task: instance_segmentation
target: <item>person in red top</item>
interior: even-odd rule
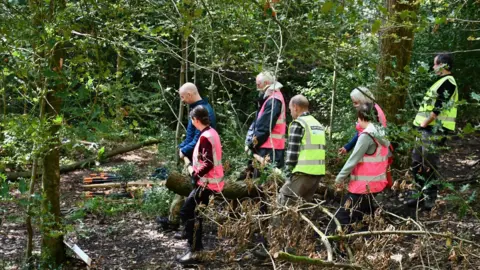
[[[193,152],[192,163],[187,167],[192,180],[192,184],[194,188],[187,198],[180,211],[181,220],[185,225],[185,230],[189,247],[188,251],[183,255],[177,257],[180,263],[185,264],[190,264],[197,260],[196,252],[203,249],[202,238],[203,220],[201,216],[196,213],[196,207],[201,204],[208,205],[210,196],[223,190],[224,185],[223,178],[223,168],[221,163],[222,153],[221,145],[219,136],[215,129],[211,128],[208,110],[204,106],[200,105],[192,110],[190,114],[193,124],[201,133]],[[197,221],[198,225],[194,226]]]

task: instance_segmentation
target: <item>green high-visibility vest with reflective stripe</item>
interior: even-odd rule
[[[442,105],[442,110],[436,119],[428,125],[435,125],[437,120],[440,120],[443,127],[450,130],[455,130],[455,122],[457,114],[457,109],[456,105],[458,101],[458,87],[455,80],[453,76],[445,76],[432,85],[427,92],[416,116],[413,122],[414,126],[420,126],[423,121],[428,118],[433,110],[438,96],[437,91],[443,83],[447,80],[455,86],[455,90],[450,99],[447,103]]]
[[[312,115],[298,117],[294,122],[298,122],[304,129],[304,134],[301,142],[300,151],[297,164],[291,173],[300,172],[311,175],[325,175],[325,129]]]

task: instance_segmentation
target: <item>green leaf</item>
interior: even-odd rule
[[[59,125],[62,123],[63,117],[59,115],[57,115],[55,119],[53,121],[54,124]]]
[[[465,192],[466,191],[470,188],[470,184],[467,184],[463,185],[460,189],[461,192]]]
[[[472,123],[467,123],[465,127],[464,127],[462,131],[463,131],[464,134],[471,134],[475,132],[477,130],[470,124]]]
[[[57,73],[48,68],[46,69],[45,69],[43,73],[45,77],[49,78],[47,77],[54,78],[58,76],[58,74]]]
[[[469,197],[468,202],[469,204],[475,201],[476,197],[476,189]]]
[[[480,94],[478,94],[474,92],[472,92],[471,95],[472,99],[474,99],[479,102],[480,102]]]
[[[435,18],[435,24],[443,24],[447,22],[445,21],[447,21],[445,16],[441,17],[439,17]]]
[[[372,26],[372,33],[375,33],[373,34],[377,33],[380,28],[381,24],[381,21],[377,19],[377,21],[376,19]]]
[[[4,198],[8,198],[9,196],[9,185],[7,181],[4,181],[2,184],[2,186],[0,192],[0,197]]]
[[[321,9],[321,12],[325,14],[329,13],[332,8],[333,8],[334,4],[333,2],[328,1],[326,2],[325,2]]]
[[[105,152],[105,147],[103,147],[99,149],[97,153],[97,158],[98,160],[102,160],[103,158],[103,156]]]
[[[19,190],[21,194],[24,194],[27,190],[27,186],[26,182],[24,178],[21,178],[19,182]]]
[[[336,13],[339,14],[343,13],[344,11],[344,5],[338,5],[336,9]]]

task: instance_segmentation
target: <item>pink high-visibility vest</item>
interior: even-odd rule
[[[215,129],[211,128],[202,133],[196,144],[193,154],[193,162],[192,166],[195,172],[198,172],[199,168],[203,165],[204,161],[200,160],[199,157],[199,149],[201,138],[204,137],[208,139],[212,146],[213,154],[213,161],[214,167],[206,174],[197,181],[198,186],[205,186],[209,189],[216,192],[220,192],[223,190],[224,184],[223,178],[224,174],[222,163],[221,161],[222,157],[222,149],[219,135],[218,134]]]
[[[260,148],[265,148],[282,150],[285,149],[285,137],[287,125],[286,124],[286,110],[285,103],[283,95],[280,90],[274,90],[273,92],[267,99],[263,104],[259,113],[258,114],[257,119],[259,119],[263,114],[266,105],[268,100],[275,98],[281,102],[282,106],[281,112],[277,120],[275,125],[271,131],[270,135],[263,145],[261,145]]]
[[[363,157],[351,172],[350,180],[348,188],[348,192],[355,194],[364,194],[382,192],[388,183],[387,177],[388,157],[388,147],[380,144],[372,137],[377,146],[375,153],[371,155],[365,154]],[[369,135],[369,134],[365,132],[361,133]]]
[[[386,128],[387,126],[387,121],[384,113],[380,106],[376,103],[374,106],[377,112],[379,122],[380,122],[382,126]],[[390,168],[388,168],[387,171],[388,187],[391,187],[393,184],[393,179],[391,175]],[[391,165],[393,162],[393,146],[390,144],[389,148],[391,153],[388,159],[388,165]],[[356,125],[356,129],[359,133],[359,134],[363,132],[363,128],[360,127],[358,123]]]

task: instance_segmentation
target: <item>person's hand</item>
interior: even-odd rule
[[[185,157],[182,151],[180,149],[179,151],[179,155],[180,159],[183,159]]]
[[[344,184],[342,183],[335,183],[335,188],[336,192],[342,192],[344,189]]]
[[[192,176],[194,172],[193,167],[190,165],[188,165],[187,168],[187,170],[190,176]]]
[[[249,151],[249,147],[246,145],[244,149],[245,152],[247,153]]]
[[[426,128],[428,125],[427,121],[428,123],[428,119],[425,119],[421,124],[420,126],[423,128]]]
[[[343,147],[339,149],[338,152],[339,155],[342,155],[347,153],[347,149],[346,151],[345,147]]]

